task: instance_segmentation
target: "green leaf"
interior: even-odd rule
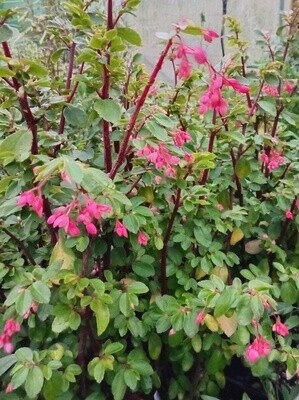
[[[83,109],[70,104],[68,104],[64,109],[63,113],[66,120],[70,125],[81,128],[86,127],[87,121],[87,115]]]
[[[164,127],[152,120],[150,121],[148,121],[145,126],[150,131],[151,135],[160,141],[164,142],[168,140],[168,135],[166,130]]]
[[[130,301],[128,294],[129,293],[122,293],[119,299],[119,307],[120,311],[123,315],[127,317],[129,316],[131,312]]]
[[[0,142],[0,163],[5,164],[15,160],[15,161],[22,162],[26,160],[31,154],[32,137],[32,133],[27,130],[20,130],[10,135]]]
[[[121,38],[125,40],[129,43],[137,46],[141,46],[142,44],[142,40],[139,34],[134,30],[128,27],[120,27],[118,28],[117,29],[117,33]]]
[[[1,376],[13,365],[17,362],[17,359],[15,355],[13,354],[12,354],[0,358],[0,376]]]
[[[236,296],[235,290],[234,290],[230,288],[226,288],[220,295],[217,300],[216,303],[214,311],[214,315],[216,318],[227,313],[230,309],[235,299],[235,294]]]
[[[15,354],[17,361],[30,363],[31,362],[33,361],[33,353],[31,349],[26,347],[22,347],[24,348],[20,348],[15,351]]]
[[[32,296],[29,289],[22,289],[22,291],[18,297],[16,301],[16,310],[18,314],[22,316],[29,310],[31,306],[33,301]]]
[[[25,384],[25,390],[27,395],[30,399],[34,399],[40,392],[42,388],[44,380],[43,374],[41,370],[38,366],[33,366],[29,371]]]
[[[101,383],[104,378],[105,373],[105,369],[103,364],[100,359],[99,361],[95,366],[93,370],[93,375],[96,381],[96,382]]]
[[[5,24],[4,24],[0,26],[0,42],[2,43],[8,40],[13,36],[13,32],[10,28],[10,27]]]
[[[250,174],[251,170],[250,162],[244,157],[243,157],[237,161],[235,168],[235,172],[237,177],[241,179],[243,179],[247,177]]]
[[[260,100],[258,104],[259,104],[260,108],[272,116],[276,116],[277,111],[275,102],[268,101],[262,100]]]
[[[27,378],[29,372],[29,368],[24,366],[20,369],[17,370],[12,376],[11,383],[14,389],[16,389],[22,385],[23,385]]]
[[[106,121],[110,122],[114,124],[118,123],[119,122],[121,118],[122,112],[121,106],[115,100],[111,99],[98,99],[94,104],[94,108],[100,117]]]
[[[108,306],[103,302],[98,299],[95,299],[91,302],[90,307],[94,312],[96,318],[97,332],[98,336],[100,336],[106,329],[109,323],[110,319],[110,314]]]
[[[128,214],[130,215],[125,215],[123,218],[123,224],[125,225],[129,232],[131,232],[137,234],[140,226],[138,218],[134,215],[132,214]]]
[[[157,360],[159,357],[161,353],[162,347],[162,342],[160,336],[155,333],[156,332],[151,332],[151,333],[148,340],[148,348],[149,356],[150,356],[152,360]]]
[[[107,345],[104,350],[104,353],[110,355],[120,352],[124,347],[125,346],[121,343],[119,342],[115,342]]]
[[[38,282],[34,282],[31,287],[30,290],[33,300],[39,303],[43,303],[48,304],[50,300],[51,293],[49,288],[42,282],[40,281],[36,281]]]
[[[140,378],[139,374],[134,371],[135,370],[127,369],[124,373],[124,380],[126,384],[130,389],[134,391],[136,389],[138,381]]]
[[[84,176],[83,170],[78,162],[74,161],[71,157],[65,157],[64,164],[65,171],[72,181],[78,184],[80,184],[81,183]]]
[[[152,119],[157,123],[167,128],[173,129],[175,124],[173,120],[171,118],[164,114],[160,113],[156,114],[155,114]]]
[[[72,269],[74,265],[75,260],[75,256],[71,249],[70,249],[66,247],[63,239],[59,238],[58,242],[55,245],[52,252],[49,263],[50,265],[60,260],[63,262],[61,268],[62,269]]]
[[[138,294],[143,294],[148,292],[149,290],[147,286],[144,283],[135,281],[131,283],[130,283],[127,288],[127,292],[129,293]]]
[[[124,371],[125,370],[121,369],[116,373],[112,382],[112,386],[111,387],[114,400],[121,400],[124,398],[126,391],[126,384],[124,380]]]
[[[155,270],[154,265],[146,263],[141,261],[138,261],[132,264],[132,269],[135,274],[139,276],[147,278],[155,275]]]

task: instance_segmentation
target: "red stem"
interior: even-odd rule
[[[14,76],[12,79],[14,89],[16,91],[20,106],[23,117],[26,122],[28,128],[32,133],[32,139],[31,154],[38,154],[37,126],[36,121],[32,113],[31,109],[29,105],[27,94],[24,89],[23,93],[19,93],[22,86]],[[12,55],[9,46],[7,42],[3,42],[2,44],[4,55],[8,58],[12,58]],[[8,65],[10,69],[12,69],[10,65]]]
[[[172,44],[172,38],[167,43],[167,44],[158,61],[150,77],[148,82],[143,91],[137,102],[135,109],[131,117],[123,139],[118,156],[110,172],[110,178],[113,179],[117,173],[119,169],[123,163],[127,154],[128,146],[131,136],[135,127],[136,122],[140,111],[143,106],[146,99],[149,91],[151,87],[154,83],[156,79],[158,74],[162,67],[164,61]]]

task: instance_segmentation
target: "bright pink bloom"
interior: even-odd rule
[[[178,78],[181,79],[188,79],[190,76],[192,72],[191,64],[190,63],[186,57],[183,57],[181,61],[178,68],[177,73]]]
[[[227,101],[223,97],[221,91],[224,82],[221,76],[214,75],[214,76],[211,80],[209,85],[209,89],[203,94],[199,101],[199,108],[198,110],[199,114],[203,114],[210,110],[214,109],[216,112],[222,116],[226,115],[228,109],[228,105]]]
[[[67,233],[71,236],[76,237],[74,236],[79,236],[80,234],[80,230],[76,224],[71,218],[69,221],[68,230],[67,228]]]
[[[18,200],[17,204],[22,207],[26,205],[29,205],[36,213],[39,217],[41,217],[43,213],[43,200],[40,194],[36,195],[34,194],[33,190],[22,192]]]
[[[286,220],[287,219],[293,220],[294,218],[294,216],[291,210],[289,208],[285,213]]]
[[[10,382],[7,386],[5,390],[5,393],[11,393],[14,389],[12,383]]]
[[[287,326],[281,322],[279,317],[278,317],[275,324],[273,325],[272,330],[272,331],[277,333],[279,335],[283,336],[287,336],[289,334],[289,330]]]
[[[204,40],[210,43],[215,39],[220,37],[215,31],[207,29],[204,29],[203,32],[203,36]]]
[[[184,160],[188,163],[190,163],[194,161],[194,157],[192,153],[185,153],[184,156]]]
[[[201,325],[203,325],[205,317],[206,317],[206,313],[203,311],[202,311],[198,313],[196,317],[196,321],[195,319],[196,324]]]
[[[163,168],[165,170],[170,167],[171,169],[171,173],[174,171],[173,166],[178,164],[180,160],[179,158],[170,154],[166,147],[161,143],[160,142],[157,148],[150,145],[146,145],[143,149],[137,151],[137,155],[145,157],[147,160],[154,164],[157,169]],[[169,174],[165,175],[169,176]]]
[[[123,224],[118,220],[117,219],[115,226],[114,233],[115,231],[117,235],[121,237],[122,236],[128,238],[128,233],[127,229],[124,224]]]
[[[4,352],[9,354],[10,353],[13,351],[13,345],[11,340],[11,336],[7,335],[9,334],[2,333],[4,334],[0,334],[0,349],[3,348]]]
[[[277,97],[279,96],[279,92],[277,88],[277,87],[266,84],[265,84],[262,89],[262,93],[269,96],[273,97]]]
[[[86,231],[89,232],[87,233],[91,235],[95,235],[97,234],[97,230],[96,226],[92,223],[89,223],[85,225]]]
[[[204,49],[200,47],[195,47],[193,51],[193,55],[195,60],[199,65],[204,64],[208,62],[206,53]]]
[[[269,162],[269,158],[265,152],[263,151],[259,154],[259,158],[263,163],[268,164]]]
[[[191,136],[186,132],[182,130],[177,130],[174,134],[174,138],[173,138],[175,145],[179,146],[177,147],[182,147],[183,145],[191,140]]]
[[[19,323],[15,320],[11,318],[6,321],[4,327],[3,332],[9,336],[11,336],[15,333],[20,331],[21,329],[21,327]]]
[[[148,242],[149,238],[148,237],[144,232],[140,231],[138,235],[138,239],[137,239],[139,244],[143,246],[146,246]]]
[[[259,336],[255,338],[255,339],[247,348],[245,354],[246,358],[249,362],[254,363],[258,361],[261,357],[265,357],[269,355],[271,351],[271,344],[268,340],[261,336]]]
[[[285,91],[290,94],[292,94],[296,88],[296,87],[297,86],[292,83],[287,81],[287,82],[284,83],[283,87],[284,91]]]
[[[250,89],[248,85],[244,85],[237,81],[236,79],[232,78],[227,78],[229,79],[225,79],[225,83],[232,87],[234,90],[240,93],[248,93]]]
[[[273,149],[272,148],[269,157],[269,161],[268,166],[269,170],[273,170],[277,168],[281,165],[284,164],[285,160],[283,156],[277,151]]]
[[[72,236],[78,236],[80,233],[80,231],[76,224],[74,220],[72,220],[69,216],[70,209],[71,208],[62,206],[53,211],[55,212],[48,218],[47,223],[56,227],[63,228],[68,235]]]

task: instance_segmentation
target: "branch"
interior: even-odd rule
[[[35,265],[33,266],[37,265],[34,259],[29,250],[24,243],[20,240],[12,233],[6,228],[5,227],[1,227],[4,233],[5,233],[14,241],[21,252],[22,252],[26,259],[28,264]]]
[[[167,289],[166,268],[166,264],[168,252],[168,244],[173,226],[176,214],[177,214],[180,204],[181,189],[177,189],[177,191],[173,210],[164,236],[163,244],[164,244],[163,248],[161,252],[160,276],[161,293],[162,295],[166,293]]]
[[[7,83],[14,88],[18,98],[22,114],[28,128],[32,133],[32,139],[31,154],[38,154],[37,126],[36,123],[37,122],[32,113],[31,109],[29,105],[27,94],[25,90],[21,91],[22,86],[16,77],[12,77],[12,86],[8,81]],[[12,59],[12,55],[9,46],[7,42],[2,42],[2,46],[5,57]],[[12,71],[12,68],[8,62],[8,66]]]
[[[162,67],[164,61],[172,44],[172,38],[167,43],[167,44],[158,61],[149,79],[149,80],[137,102],[135,109],[131,117],[122,142],[121,144],[119,153],[115,163],[110,172],[110,178],[113,179],[117,173],[119,169],[123,163],[127,154],[128,146],[131,136],[135,127],[136,122],[140,111],[144,104],[151,86],[153,85],[156,79],[158,74]]]

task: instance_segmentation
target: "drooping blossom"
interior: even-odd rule
[[[225,78],[225,83],[230,86],[237,92],[244,94],[248,93],[250,89],[250,87],[249,86],[245,84],[241,84],[240,82],[233,78]]]
[[[71,236],[77,236],[80,234],[80,230],[77,225],[75,221],[69,216],[71,208],[66,206],[61,206],[54,210],[53,214],[46,220],[49,225],[53,225],[53,227],[64,228],[65,232]]]
[[[286,209],[285,215],[286,219],[294,220],[292,219],[294,219],[294,215],[293,213],[289,208],[287,211]]]
[[[228,110],[228,105],[227,101],[223,98],[221,90],[223,85],[223,78],[215,74],[212,78],[210,82],[208,90],[202,95],[199,101],[199,108],[198,110],[199,114],[204,114],[210,110],[214,110],[222,116],[226,115]]]
[[[220,37],[215,31],[207,29],[204,29],[203,32],[203,36],[204,40],[210,43],[215,39]]]
[[[38,306],[39,308],[38,304],[33,302],[29,309],[24,313],[23,317],[24,319],[28,319],[29,317],[32,313],[36,313],[38,310]]]
[[[216,207],[217,207],[217,210],[221,212],[222,211],[224,210],[224,206],[222,204],[218,203]]]
[[[137,239],[139,244],[143,246],[146,246],[148,242],[149,239],[147,235],[142,231],[140,231],[138,235],[138,238]]]
[[[204,64],[208,62],[207,56],[205,50],[201,47],[197,47],[193,49],[193,55],[196,62],[200,65]]]
[[[9,336],[11,336],[15,333],[19,332],[21,329],[20,323],[15,320],[11,318],[5,322],[5,323],[4,327],[3,332]]]
[[[253,363],[257,362],[260,358],[265,357],[269,355],[271,351],[271,344],[268,340],[261,336],[257,336],[254,340],[247,348],[245,354],[246,358],[249,362]]]
[[[12,319],[10,319],[6,321],[4,326],[3,331],[0,335],[0,349],[3,348],[4,352],[8,354],[12,352],[14,347],[12,341],[12,336],[16,333],[20,331],[21,327],[19,323],[15,320],[11,318]]]
[[[278,335],[283,336],[287,336],[289,334],[289,330],[287,326],[283,323],[281,322],[279,317],[278,317],[275,323],[272,328],[272,331],[277,333]]]
[[[265,84],[262,88],[262,93],[268,96],[274,97],[278,97],[279,96],[279,92],[277,87],[271,85]]]
[[[124,224],[117,220],[115,226],[114,231],[118,236],[123,237],[121,236],[128,238],[128,233],[127,229]]]
[[[173,139],[176,146],[181,147],[186,143],[190,141],[191,140],[191,136],[185,131],[179,129],[175,131]]]
[[[190,76],[192,72],[192,69],[191,64],[185,56],[184,58],[182,58],[177,71],[177,75],[179,79],[188,79]]]
[[[179,161],[180,161],[179,157],[172,155],[167,149],[163,143],[159,143],[157,147],[154,147],[150,145],[146,145],[143,149],[137,151],[137,155],[144,157],[150,162],[154,164],[157,169],[163,169],[166,176],[170,177],[174,176],[175,172],[173,166],[178,165]]]
[[[288,81],[286,81],[283,86],[283,90],[289,94],[292,94],[296,88],[296,85]]]
[[[192,72],[192,67],[191,62],[188,56],[192,55],[195,61],[198,65],[206,64],[208,61],[207,56],[205,50],[201,47],[190,48],[182,43],[181,42],[176,51],[175,58],[180,60],[177,72],[178,78],[183,79],[188,79]]]
[[[20,207],[24,207],[26,205],[30,206],[33,211],[40,217],[42,216],[43,212],[43,200],[40,193],[37,190],[37,194],[33,193],[37,189],[32,189],[21,193],[17,203]]]
[[[263,151],[259,154],[259,158],[262,162],[266,164],[266,165],[270,171],[277,169],[280,165],[284,164],[285,160],[285,159],[281,153],[272,148],[268,154],[264,151]]]
[[[206,317],[206,312],[202,311],[198,313],[195,320],[196,324],[201,325],[203,325],[205,317]]]

